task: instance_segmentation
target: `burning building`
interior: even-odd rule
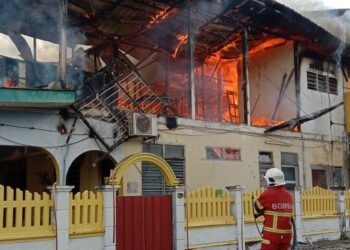
[[[4,41],[2,51],[18,51],[17,55],[3,53],[0,59],[1,95],[1,147],[7,148],[2,158],[0,184],[40,191],[54,181],[75,186],[76,190],[89,189],[103,182],[117,163],[131,154],[149,152],[163,157],[173,169],[180,181],[190,189],[211,185],[219,188],[234,184],[256,187],[260,185],[260,176],[271,166],[281,167],[286,174],[289,187],[300,186],[320,186],[327,187],[348,185],[347,135],[344,127],[343,86],[348,77],[349,49],[348,44],[293,10],[272,0],[236,1],[101,1],[67,0],[58,5],[55,1],[20,0],[0,5],[3,15],[0,19],[3,24],[0,38]],[[167,189],[160,173],[144,161],[125,174],[122,185],[124,194],[129,195],[165,193]],[[32,157],[39,157],[39,162],[50,159],[50,164],[41,163],[34,168]],[[38,180],[49,176],[39,185],[32,183],[32,174]],[[4,180],[13,175],[15,180],[25,178],[25,182]],[[21,166],[16,174],[11,171],[17,164]]]

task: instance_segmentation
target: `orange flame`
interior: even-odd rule
[[[177,9],[175,8],[168,7],[163,10],[157,13],[155,16],[151,17],[151,20],[147,26],[147,28],[149,28],[155,24],[160,22],[160,21],[165,19],[169,16],[176,13],[177,11]]]
[[[249,51],[249,54],[252,54],[267,50],[268,49],[286,43],[286,40],[282,38],[273,38],[275,39],[270,39],[258,45]]]
[[[266,117],[252,117],[251,120],[252,118],[251,122],[253,126],[257,126],[264,127],[273,126],[281,124],[285,121],[281,120],[272,120]]]
[[[188,35],[182,35],[180,34],[176,36],[176,37],[179,42],[174,51],[172,55],[173,58],[176,58],[179,50],[182,45],[186,44],[188,39]]]
[[[197,106],[197,115],[199,119],[226,122],[237,123],[239,122],[238,97],[238,76],[237,67],[238,61],[225,59],[214,56],[210,56],[205,61],[202,67],[197,67],[195,70],[197,83],[201,85],[198,86],[198,93],[202,94],[197,98],[199,103]]]

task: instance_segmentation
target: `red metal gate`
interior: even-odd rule
[[[117,236],[116,247],[117,250],[172,250],[172,196],[139,196],[133,197],[123,196],[117,198],[116,211],[116,232]]]

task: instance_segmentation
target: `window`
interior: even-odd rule
[[[165,160],[170,166],[179,180],[180,184],[184,185],[185,179],[185,163],[184,146],[178,145],[147,144],[143,144],[143,151],[155,154],[165,159]],[[142,195],[160,195],[168,193],[169,190],[167,188],[163,176],[159,170],[152,165],[146,162],[142,162]]]
[[[307,88],[311,90],[320,91],[318,92],[328,93],[336,95],[338,94],[337,87],[338,87],[337,80],[335,76],[335,71],[331,69],[326,71],[326,69],[321,65],[311,64],[309,65],[309,69],[307,72]]]
[[[320,165],[311,165],[312,171],[312,185],[313,187],[318,186],[324,188],[336,187],[340,187],[343,183],[343,168],[340,166]]]
[[[337,79],[332,77],[329,77],[329,88],[328,90],[330,94],[335,94],[336,96],[338,92],[337,91]]]
[[[206,149],[206,153],[207,159],[218,160],[218,159],[222,159],[223,155],[222,150],[222,148],[218,147],[207,147]]]
[[[289,189],[293,189],[297,186],[299,185],[298,170],[298,155],[295,153],[281,153],[281,168],[285,176],[286,188]]]
[[[308,71],[307,72],[307,85],[308,89],[315,90],[317,90],[317,75],[315,73]]]
[[[233,148],[229,147],[206,147],[206,158],[212,160],[241,160],[241,158],[240,149]]]
[[[333,176],[333,185],[336,187],[338,187],[342,185],[343,178],[342,177],[342,167],[334,167]]]
[[[326,172],[325,170],[317,169],[313,169],[312,172],[312,186],[314,187],[319,186],[317,187],[327,188],[327,181]]]
[[[260,182],[260,186],[262,187],[266,187],[266,182],[264,178],[263,177],[268,169],[272,168],[274,166],[273,161],[273,156],[271,152],[259,152],[259,158],[258,156],[259,164],[259,168]]]

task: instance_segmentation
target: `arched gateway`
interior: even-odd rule
[[[148,153],[139,153],[137,154],[131,155],[123,159],[115,168],[112,172],[113,172],[109,180],[109,184],[120,185],[123,176],[127,169],[132,166],[136,163],[141,162],[147,162],[153,165],[160,170],[164,177],[165,181],[168,186],[174,186],[172,187],[178,186],[179,182],[170,166],[165,160],[158,156],[154,154]]]
[[[173,249],[173,231],[177,236],[182,227],[177,227],[178,221],[173,226],[173,218],[175,218],[183,223],[183,218],[179,217],[184,214],[183,207],[177,205],[179,200],[183,195],[178,196],[176,188],[179,182],[169,164],[157,155],[149,153],[138,153],[127,157],[120,162],[115,168],[109,178],[108,184],[120,186],[123,176],[128,169],[136,163],[141,162],[146,162],[159,169],[162,174],[167,185],[174,187],[173,195],[151,196],[118,196],[116,200],[116,236],[118,248],[126,250],[133,249],[158,250]],[[131,242],[130,239],[142,239]]]

